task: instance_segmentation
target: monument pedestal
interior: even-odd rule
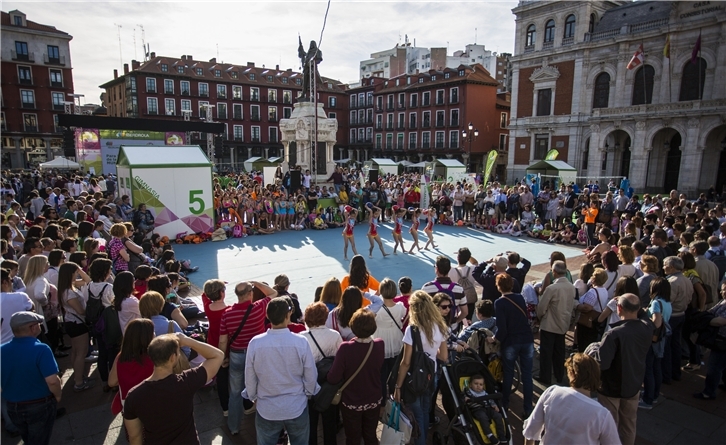
[[[338,127],[337,120],[328,118],[325,113],[322,103],[318,103],[316,108],[312,102],[299,102],[294,104],[294,109],[289,119],[282,119],[280,123],[281,139],[284,149],[284,167],[300,166],[304,172],[308,168],[316,181],[325,181],[333,172],[336,165],[333,159],[333,148],[336,142],[336,134]],[[318,147],[313,155],[314,137],[316,133]]]

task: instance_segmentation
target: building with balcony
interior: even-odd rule
[[[504,173],[508,132],[507,127],[509,104],[507,94],[497,94],[498,83],[481,65],[475,64],[429,71],[411,75],[401,75],[391,79],[363,78],[360,86],[349,90],[350,117],[349,157],[357,161],[363,161],[373,157],[387,158],[417,162],[439,158],[455,158],[464,160],[470,155],[473,168],[480,170],[485,156],[492,148],[500,152],[500,171]],[[478,137],[472,140],[472,144],[464,143],[462,132],[468,129],[469,122],[479,131]],[[361,118],[365,119],[365,124],[359,124]],[[365,100],[365,106],[361,105],[361,99]]]
[[[543,158],[552,147],[560,152],[558,158],[577,168],[581,184],[596,178],[602,183],[614,178],[627,177],[636,191],[666,192],[675,189],[692,195],[713,185],[720,191],[726,183],[726,49],[721,41],[726,19],[726,6],[719,2],[598,1],[594,2],[555,2],[530,0],[520,2],[513,12],[516,16],[515,52],[511,60],[512,98],[508,169],[509,178],[522,178],[528,165]],[[642,44],[644,61],[629,71],[628,63]],[[669,40],[669,53],[663,51]]]
[[[27,19],[25,14],[17,10],[1,13],[0,21],[1,37],[0,41],[2,102],[0,129],[2,133],[2,167],[22,168],[31,163],[45,162],[61,154],[62,140],[62,129],[58,126],[57,115],[65,112],[67,102],[73,102],[73,79],[69,44],[72,36],[49,25],[40,24]]]
[[[214,58],[208,61],[195,60],[191,55],[183,55],[179,58],[159,56],[152,52],[147,62],[131,61],[131,67],[125,64],[122,76],[114,69],[114,78],[99,87],[105,89],[105,106],[109,116],[151,119],[204,121],[208,120],[224,123],[225,130],[215,145],[216,157],[220,164],[241,168],[244,160],[257,156],[265,158],[283,156],[283,147],[280,141],[279,121],[290,116],[302,88],[302,74],[286,69],[258,67],[252,62],[242,65],[217,62]],[[344,141],[348,132],[346,104],[348,99],[345,86],[334,80],[319,76],[317,83],[318,102],[323,104],[328,117],[338,119],[337,141]],[[206,147],[207,136],[200,133],[190,132],[190,143]]]

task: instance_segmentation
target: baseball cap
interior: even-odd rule
[[[15,329],[30,323],[41,323],[44,321],[44,317],[33,312],[27,311],[22,311],[16,313],[12,315],[10,321],[10,325],[11,329]]]

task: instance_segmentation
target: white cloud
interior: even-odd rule
[[[319,39],[326,7],[326,2],[269,1],[221,2],[147,2],[143,3],[57,2],[5,2],[2,7],[6,12],[17,8],[27,14],[28,20],[53,26],[72,35],[71,48],[75,93],[84,94],[87,102],[98,103],[101,91],[98,86],[113,78],[113,68],[122,73],[116,24],[121,24],[121,49],[124,64],[135,58],[143,60],[140,24],[144,26],[146,41],[157,55],[173,57],[189,54],[198,60],[207,60],[217,56],[218,44],[220,61],[238,64],[253,62],[258,66],[300,69],[297,54],[298,31],[307,49],[309,41]],[[496,52],[512,52],[514,40],[514,17],[511,11],[517,2],[402,2],[332,1],[321,47],[325,58],[319,69],[324,76],[351,83],[358,80],[359,61],[369,57],[370,53],[390,48],[406,35],[420,47],[448,47],[448,55],[474,42],[476,28],[477,42]],[[135,27],[136,47],[132,44]]]

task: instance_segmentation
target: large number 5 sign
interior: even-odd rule
[[[205,204],[201,196],[203,194],[203,190],[189,190],[189,203],[192,204],[189,208],[192,214],[197,215],[202,214],[205,208]],[[198,208],[193,205],[198,203]]]

